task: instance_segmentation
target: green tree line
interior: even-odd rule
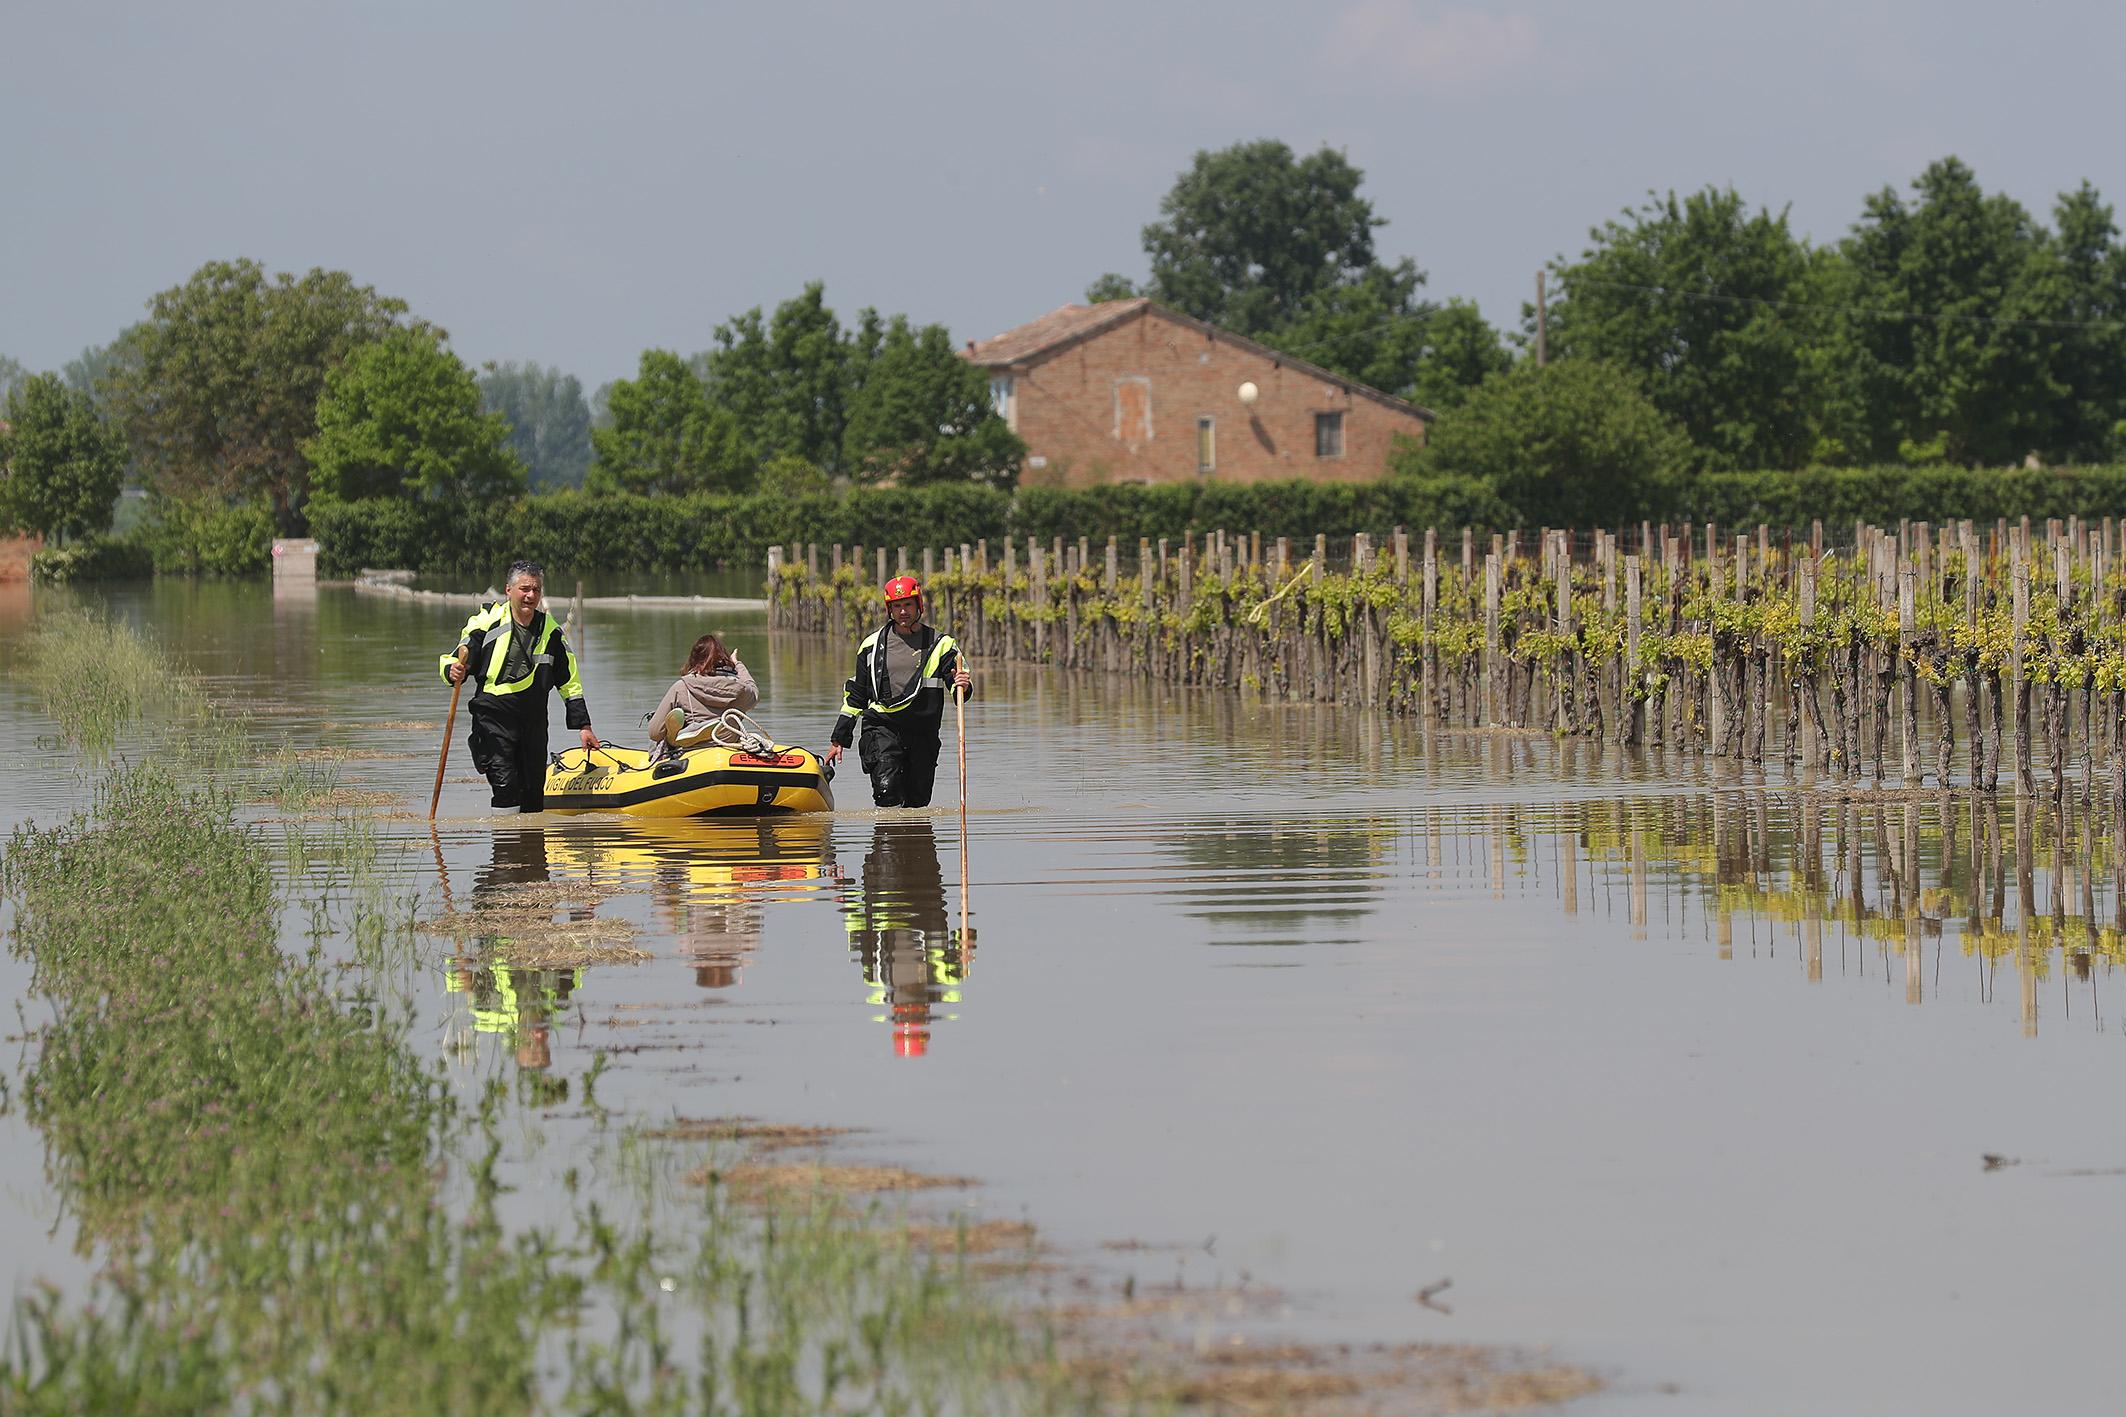
[[[1878,517],[1897,470],[2107,464],[2126,455],[2126,246],[2111,208],[2089,183],[2061,195],[2043,222],[1950,157],[1930,165],[1908,188],[1870,194],[1844,237],[1818,246],[1729,188],[1653,196],[1593,229],[1578,257],[1553,260],[1544,363],[1532,358],[1533,313],[1507,338],[1470,302],[1429,300],[1415,259],[1386,253],[1360,169],[1329,148],[1303,157],[1275,140],[1198,153],[1142,232],[1147,276],[1097,280],[1092,298],[1145,295],[1436,411],[1428,439],[1392,455],[1394,475],[1432,487],[1482,488],[1486,514],[1524,524],[1615,524],[1721,501],[1708,478],[1759,478],[1764,504],[1788,509],[1789,473],[1837,467]],[[3,525],[76,541],[109,523],[113,442],[124,480],[147,489],[166,567],[258,568],[270,533],[302,530],[320,505],[388,497],[468,505],[512,502],[529,489],[639,496],[762,495],[801,500],[855,488],[959,485],[1009,490],[1024,452],[944,328],[866,309],[845,323],[817,285],[719,324],[699,353],[645,350],[635,372],[587,397],[575,377],[531,363],[467,368],[440,329],[343,271],[279,275],[239,259],[209,264],[148,302],[146,318],[46,380],[0,358],[0,397],[12,423],[0,500]]]
[[[845,329],[816,283],[769,315],[756,308],[714,329],[712,348],[691,358],[648,350],[636,376],[601,389],[598,420],[575,377],[534,364],[497,363],[476,374],[450,348],[447,333],[343,271],[269,275],[256,261],[212,262],[148,302],[148,318],[46,376],[0,356],[0,412],[13,427],[0,447],[0,528],[77,541],[109,528],[113,505],[128,478],[150,494],[150,525],[128,547],[76,548],[54,562],[61,574],[133,573],[143,568],[240,573],[265,569],[272,534],[304,531],[317,508],[384,497],[470,508],[515,500],[532,488],[663,495],[763,490],[788,497],[845,485],[1013,484],[1024,448],[993,411],[983,373],[958,357],[946,329],[866,309]]]
[[[1535,362],[1535,311],[1507,339],[1471,305],[1421,299],[1424,276],[1411,258],[1385,259],[1377,248],[1381,220],[1360,192],[1363,174],[1333,149],[1298,158],[1285,144],[1265,140],[1197,154],[1143,232],[1148,278],[1101,277],[1087,294],[1095,300],[1142,294],[1437,411],[1426,449],[1405,448],[1393,461],[1404,474],[1478,478],[1529,523],[1619,521],[1690,505],[1692,478],[1705,473],[1851,467],[2091,464],[2126,456],[2126,250],[2112,209],[2088,182],[2058,197],[2047,226],[2006,195],[1985,192],[1970,167],[1951,156],[1929,165],[1902,195],[1889,186],[1867,197],[1846,236],[1819,247],[1793,232],[1785,212],[1752,206],[1730,188],[1654,196],[1593,229],[1579,256],[1552,261],[1545,364]]]

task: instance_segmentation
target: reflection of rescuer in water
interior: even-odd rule
[[[572,994],[583,982],[583,969],[530,969],[507,963],[512,941],[505,935],[481,936],[478,960],[459,961],[446,977],[446,991],[468,995],[475,1032],[501,1036],[513,1047],[518,1066],[540,1071],[550,1066],[552,1022],[562,1014]],[[547,882],[549,876],[545,832],[534,830],[496,832],[491,865],[477,876],[473,889],[475,903],[500,887]]]
[[[951,685],[971,694],[971,682],[955,641],[924,622],[925,605],[919,583],[904,574],[888,581],[883,590],[888,621],[859,644],[855,674],[845,684],[845,698],[823,761],[837,763],[854,736],[861,766],[871,778],[874,804],[881,807],[924,807],[930,804],[940,746],[940,728]]]
[[[544,572],[534,563],[519,560],[507,570],[503,601],[483,608],[466,622],[456,649],[440,658],[442,676],[452,686],[471,676],[478,687],[470,706],[469,746],[476,767],[490,782],[492,806],[530,812],[542,811],[547,747],[547,694],[557,688],[563,701],[567,728],[580,731],[585,749],[599,747],[584,697],[576,659],[563,639],[558,621],[540,607]]]
[[[922,817],[879,821],[863,864],[860,895],[845,910],[845,926],[868,983],[873,986],[870,1001],[888,1007],[896,1055],[915,1058],[927,1053],[930,1024],[939,1005],[958,1003],[958,987],[970,970],[974,943],[971,929],[964,939],[949,928],[945,888],[931,823]]]

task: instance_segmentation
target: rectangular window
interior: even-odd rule
[[[992,374],[989,383],[993,406],[997,414],[1009,425],[1015,426],[1013,401],[1014,389],[1014,378],[1008,374]]]
[[[1215,419],[1210,416],[1200,416],[1197,421],[1197,438],[1198,472],[1203,475],[1212,472],[1216,466],[1215,429]]]
[[[1315,455],[1319,458],[1342,457],[1344,452],[1343,425],[1343,412],[1319,412],[1315,414]]]

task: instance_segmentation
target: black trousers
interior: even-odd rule
[[[514,713],[497,713],[476,703],[471,710],[470,748],[474,764],[491,785],[491,805],[497,809],[515,808],[526,813],[542,811],[546,762],[547,724],[543,714],[534,719]]]
[[[881,807],[927,807],[931,801],[941,740],[934,728],[910,732],[867,721],[862,727],[858,739],[859,761],[871,780],[874,805]]]

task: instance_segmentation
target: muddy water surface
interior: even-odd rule
[[[873,813],[853,772],[833,818],[665,823],[491,815],[458,742],[436,836],[422,822],[445,702],[432,667],[460,615],[336,590],[278,598],[262,587],[160,586],[109,597],[275,737],[340,750],[345,784],[387,794],[386,860],[437,932],[418,967],[438,1050],[467,1081],[530,1072],[577,1104],[597,1056],[596,1103],[645,1124],[735,1116],[856,1129],[851,1155],[980,1178],[987,1212],[1024,1219],[1116,1282],[1242,1285],[1258,1298],[1229,1327],[1317,1339],[1541,1344],[1614,1384],[1579,1410],[1716,1413],[2118,1411],[2126,1381],[2102,1356],[2115,1325],[2126,1204],[2126,1130],[2120,1127],[2118,843],[2108,822],[1933,798],[1858,803],[1713,771],[1687,755],[1630,761],[1540,739],[1420,734],[1405,724],[1042,671],[985,666],[969,719],[971,808],[963,839],[947,756],[934,812]],[[727,630],[764,687],[762,717],[782,738],[823,747],[849,648],[765,634],[757,617],[594,613],[584,635],[585,681],[599,731],[626,743],[703,629]],[[0,1217],[16,1284],[72,1272],[30,1131],[1,1122]],[[487,948],[526,916],[641,950],[642,962],[556,970],[457,968],[451,922],[488,909]],[[11,675],[0,701],[6,820],[51,820],[81,801],[87,778],[48,769],[47,726]],[[561,1209],[555,1158],[588,1123],[557,1106],[544,1163],[517,1176],[519,1207]],[[0,654],[36,610],[20,597],[0,603]]]

